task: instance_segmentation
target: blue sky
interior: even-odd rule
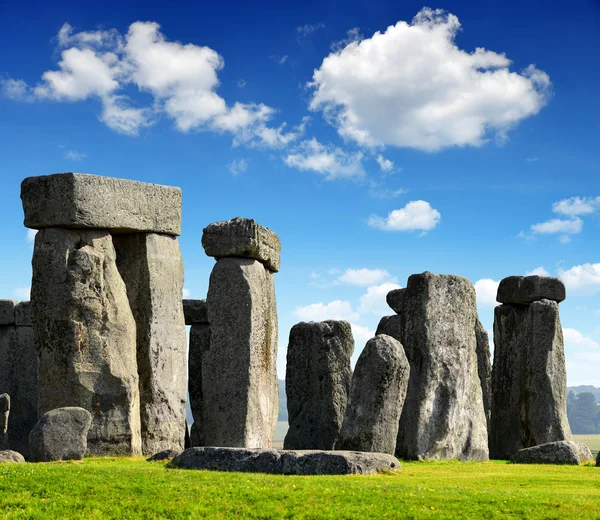
[[[24,299],[30,286],[32,245],[23,222],[18,186],[24,177],[64,171],[76,171],[181,186],[184,199],[181,244],[185,262],[186,288],[191,298],[204,298],[213,261],[204,255],[200,242],[203,226],[237,216],[252,217],[277,232],[282,242],[282,270],[276,277],[280,330],[279,372],[283,376],[289,327],[303,319],[346,318],[354,324],[357,356],[387,310],[384,299],[388,289],[405,285],[408,275],[426,270],[463,275],[476,284],[480,317],[487,330],[492,328],[495,286],[502,277],[535,271],[564,277],[568,298],[561,306],[570,384],[600,384],[599,134],[600,2],[585,0],[578,2],[450,2],[426,6],[416,2],[221,2],[209,6],[196,2],[147,3],[142,7],[109,1],[84,8],[72,2],[2,2],[0,10],[0,113],[2,245],[0,288],[1,297]]]

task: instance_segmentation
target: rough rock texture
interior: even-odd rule
[[[491,387],[492,379],[492,375],[491,354],[489,344],[489,335],[477,317],[476,322],[476,345],[478,372],[482,390],[482,394],[484,409],[489,438],[490,426],[491,407],[492,393]]]
[[[289,450],[330,450],[334,449],[340,433],[351,385],[352,372],[350,360],[354,350],[354,342],[350,324],[345,321],[330,320],[321,322],[302,322],[293,326],[290,333],[287,355],[286,378],[286,388],[289,428],[284,441],[284,449]]]
[[[177,237],[152,233],[138,233],[129,235],[118,235],[113,238],[117,254],[117,267],[126,285],[129,302],[137,328],[137,368],[139,376],[142,452],[148,455],[167,449],[183,450],[185,433],[183,426],[185,422],[186,378],[186,334],[182,302],[183,280],[183,264]]]
[[[10,410],[10,398],[8,394],[0,394],[0,450],[6,450],[9,448],[8,441],[8,425]]]
[[[34,339],[33,329],[29,327],[19,327],[14,326],[0,326],[0,393],[6,393],[11,396],[11,408],[10,419],[8,428],[9,448],[22,454],[27,458],[29,454],[29,433],[38,421],[38,357]]]
[[[393,315],[391,316],[385,316],[381,319],[379,323],[376,331],[376,335],[380,335],[384,334],[392,337],[401,343],[402,333],[402,317],[399,315]]]
[[[96,455],[138,455],[141,450],[139,392],[136,356],[136,328],[123,281],[117,269],[115,252],[111,235],[106,231],[47,229],[37,232],[33,256],[32,315],[39,355],[39,416],[53,409],[69,406],[79,406],[92,412],[93,419],[88,438],[89,453]]]
[[[586,462],[593,461],[593,457],[588,447],[582,443],[570,441],[557,441],[518,450],[512,457],[512,461],[516,463],[545,464],[566,464],[579,465]]]
[[[222,258],[217,261],[211,273],[207,301],[211,335],[209,351],[204,354],[202,362],[202,382],[204,407],[203,430],[206,446],[218,446],[260,448],[270,447],[278,416],[278,385],[276,369],[277,345],[277,316],[273,273],[268,270],[257,260],[242,258]]]
[[[17,303],[15,300],[0,299],[0,325],[11,325],[15,323],[15,310]]]
[[[203,324],[208,324],[208,314],[206,300],[199,300],[183,299],[183,309],[186,325]]]
[[[488,459],[488,445],[486,421],[477,359],[476,328],[477,313],[474,288],[467,279],[453,275],[437,275],[427,272],[410,276],[403,298],[401,319],[389,319],[380,326],[381,331],[401,341],[411,368],[407,394],[399,426],[396,454],[404,459],[439,459],[484,460]],[[397,337],[398,328],[402,333]]]
[[[182,453],[182,451],[176,450],[167,449],[157,453],[146,459],[149,462],[167,460],[172,459],[176,457]]]
[[[88,431],[92,422],[92,415],[85,409],[78,407],[65,407],[52,410],[44,414],[29,435],[30,449],[30,461],[35,462],[46,462],[64,460],[82,460],[86,452]]]
[[[494,331],[495,350],[492,377],[492,402],[490,436],[490,454],[492,458],[507,459],[520,449],[556,441],[572,440],[566,412],[566,370],[563,338],[557,302],[543,300],[526,306],[500,305],[495,308]]]
[[[258,224],[255,220],[237,217],[228,221],[212,223],[203,230],[202,243],[207,255],[217,258],[232,257],[252,258],[261,261],[271,271],[278,272],[280,267],[280,251],[281,247],[279,239],[274,232]]]
[[[339,440],[336,444],[336,449],[386,453],[393,455],[395,450],[400,417],[404,403],[410,372],[410,367],[402,346],[398,341],[387,335],[379,335],[369,340],[360,355],[353,374],[350,393]]]
[[[395,289],[387,293],[386,297],[386,301],[392,310],[398,314],[402,313],[402,303],[404,294],[406,289],[404,287],[399,289]]]
[[[566,299],[566,289],[563,281],[558,278],[532,275],[530,276],[512,276],[502,279],[498,287],[497,296],[497,301],[501,303],[516,304],[527,304],[544,299],[560,302]]]
[[[596,466],[600,466],[600,452],[599,452],[596,459]]]
[[[25,227],[39,229],[49,227],[74,228],[108,229],[112,232],[150,232],[179,235],[181,228],[181,192],[179,188],[108,177],[75,173],[61,173],[51,175],[25,178],[21,185],[21,196],[25,217]]]
[[[210,330],[208,324],[195,324],[191,326],[190,332],[188,362],[188,385],[189,401],[194,421],[190,435],[190,442],[192,447],[204,446],[203,421],[203,400],[202,377],[202,360],[204,355],[210,348]]]
[[[25,463],[25,458],[19,453],[15,451],[9,450],[0,450],[0,464],[5,463]]]
[[[298,475],[326,475],[371,474],[383,471],[400,470],[400,464],[396,458],[388,454],[380,453],[365,453],[345,451],[292,451],[268,449],[258,450],[223,448],[190,448],[182,453],[170,463],[174,467],[185,469],[198,469],[222,471]]]
[[[15,325],[21,327],[32,327],[31,314],[31,308],[30,301],[23,301],[18,303],[15,309]]]

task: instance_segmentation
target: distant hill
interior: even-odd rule
[[[583,392],[588,392],[593,394],[597,402],[600,402],[600,387],[595,387],[591,385],[581,385],[579,386],[567,387],[567,392],[572,391],[576,394],[585,393]]]

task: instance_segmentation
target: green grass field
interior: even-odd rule
[[[276,476],[167,469],[163,463],[149,463],[141,459],[90,459],[79,463],[0,465],[0,518],[87,518],[148,518],[327,518],[336,519],[383,518],[600,518],[600,468],[593,466],[534,466],[503,463],[413,462],[404,464],[399,472],[373,476],[319,477]]]

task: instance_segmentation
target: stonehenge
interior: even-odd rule
[[[565,288],[561,279],[537,276],[513,277],[503,279],[498,288],[497,300],[503,303],[495,308],[494,319],[494,362],[492,372],[492,399],[490,429],[490,453],[493,458],[508,459],[519,450],[557,441],[572,441],[566,410],[566,366],[564,352],[564,343],[559,315],[558,302],[565,300]]]
[[[409,276],[406,289],[402,293],[398,316],[384,318],[378,327],[377,334],[387,334],[398,340],[404,347],[410,366],[410,374],[407,392],[399,425],[396,449],[396,456],[407,459],[435,459],[488,460],[487,428],[482,391],[478,370],[476,329],[477,317],[474,286],[467,279],[452,275],[438,275],[426,272]]]
[[[213,223],[203,229],[202,243],[206,254],[217,259],[211,273],[206,303],[210,330],[210,347],[202,356],[202,396],[203,404],[202,436],[205,446],[215,446],[249,448],[270,448],[277,421],[278,409],[278,387],[276,367],[278,333],[274,275],[279,269],[280,242],[276,234],[252,220],[237,217],[228,221]]]
[[[12,450],[18,452],[28,458],[29,452],[28,434],[38,421],[38,362],[30,313],[30,303],[10,300],[0,300],[0,394],[6,393],[10,398],[10,415],[8,419],[8,447]]]
[[[32,319],[39,360],[38,416],[56,408],[79,406],[91,412],[93,419],[88,438],[88,452],[95,455],[139,454],[169,448],[184,448],[185,369],[185,329],[182,304],[183,268],[177,240],[181,224],[181,191],[177,188],[84,174],[66,173],[24,179],[21,191],[26,226],[37,229],[32,262]]]
[[[284,441],[284,450],[301,450],[308,449],[333,450],[338,441],[350,392],[352,373],[350,359],[354,350],[354,342],[350,322],[329,320],[322,322],[301,322],[291,328],[289,340],[286,370],[286,389],[289,424],[289,428]]]
[[[3,393],[5,394],[0,394],[0,451],[9,449],[8,438],[8,422],[10,411],[10,395]]]

